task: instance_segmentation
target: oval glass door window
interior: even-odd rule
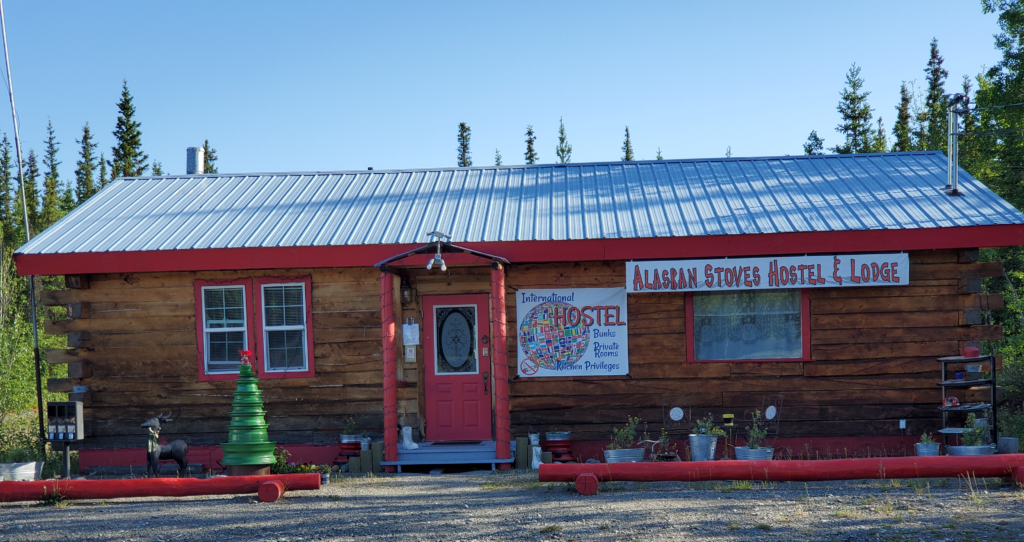
[[[461,306],[459,307],[435,307],[436,337],[436,374],[455,373],[477,373],[476,344],[476,306]]]

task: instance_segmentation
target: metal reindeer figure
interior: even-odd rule
[[[159,460],[172,459],[177,462],[179,468],[177,475],[181,477],[187,466],[186,459],[190,440],[187,436],[183,439],[176,440],[164,445],[159,444],[159,435],[161,428],[161,422],[166,423],[173,421],[170,412],[166,415],[159,415],[142,423],[141,427],[148,428],[147,465],[147,476],[159,477]]]

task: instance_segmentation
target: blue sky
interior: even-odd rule
[[[534,125],[541,162],[553,163],[559,117],[564,117],[575,162],[619,160],[625,125],[629,126],[638,159],[653,159],[659,146],[666,158],[720,157],[730,145],[734,156],[798,155],[810,130],[816,129],[829,146],[838,143],[836,106],[850,63],[860,64],[875,115],[881,115],[890,134],[901,81],[915,80],[922,89],[930,39],[936,37],[950,75],[946,90],[959,89],[963,75],[974,76],[999,60],[992,35],[998,31],[995,15],[982,15],[979,1],[748,2],[577,2],[382,3],[372,2],[59,2],[10,0],[4,4],[23,151],[42,152],[48,116],[58,132],[62,179],[72,179],[82,125],[88,122],[109,159],[122,79],[127,79],[142,125],[144,150],[170,173],[185,173],[186,149],[208,139],[218,151],[220,172],[307,171],[455,166],[457,123],[470,123],[474,165],[492,165],[496,147],[507,164],[523,164],[525,126]],[[0,131],[13,132],[8,108],[0,110]]]

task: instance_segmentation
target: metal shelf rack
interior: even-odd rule
[[[997,442],[997,426],[995,402],[996,398],[996,377],[994,356],[989,355],[973,357],[954,356],[938,358],[942,368],[941,374],[942,380],[937,384],[941,387],[942,395],[942,406],[938,408],[943,414],[943,426],[939,433],[943,435],[944,440],[949,434],[958,434],[962,433],[962,428],[956,427],[952,428],[948,427],[948,413],[962,413],[991,411],[991,416],[989,420],[989,429],[993,443]],[[945,401],[948,389],[980,387],[978,386],[987,386],[990,391],[988,403],[963,404],[953,407],[945,407]],[[966,380],[949,380],[947,374],[947,367],[951,364],[987,364],[990,378]]]

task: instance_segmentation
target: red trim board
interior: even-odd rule
[[[625,239],[590,239],[580,240],[474,242],[460,243],[463,247],[501,256],[513,262],[536,262],[674,259],[770,255],[868,252],[1010,246],[1024,245],[1024,224],[940,228],[863,230]],[[367,267],[400,253],[417,248],[417,244],[232,248],[90,253],[16,254],[15,261],[20,275],[46,275],[141,272],[332,267]]]

